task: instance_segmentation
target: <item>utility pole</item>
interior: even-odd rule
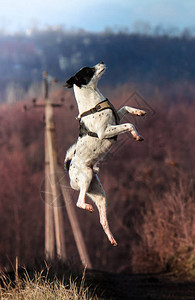
[[[61,195],[62,195],[66,208],[79,254],[83,266],[92,269],[92,265],[89,258],[83,237],[76,214],[74,205],[66,188],[64,190],[65,182],[65,178],[63,170],[59,166],[57,160],[57,154],[55,148],[55,129],[53,113],[53,108],[62,106],[62,104],[52,103],[52,101],[49,97],[49,88],[53,78],[46,72],[43,72],[44,88],[44,92],[45,104],[37,104],[34,98],[33,103],[34,107],[45,107],[45,254],[47,260],[55,260],[55,254],[57,254],[57,258],[65,262],[67,258],[66,253],[65,240],[63,216]],[[55,77],[53,82],[56,82]],[[62,180],[64,181],[62,185]]]
[[[55,133],[55,129],[53,117],[53,110],[52,103],[50,99],[46,99],[45,108],[45,134],[46,138],[45,153],[48,157],[49,163],[49,167],[46,165],[47,172],[49,169],[49,173],[45,174],[46,180],[46,185],[50,185],[49,191],[46,190],[46,194],[51,192],[52,198],[52,204],[54,219],[55,228],[56,250],[58,259],[65,261],[66,259],[65,240],[64,235],[63,216],[60,203],[60,196],[59,198],[60,192],[57,183],[56,171],[57,165],[57,155],[55,149],[55,139],[54,137]],[[49,220],[50,214],[45,216],[45,220],[48,224]],[[46,240],[51,238],[46,236]],[[48,234],[50,235],[50,231]]]
[[[51,260],[51,261],[55,259],[55,241],[54,224],[53,205],[52,206],[53,199],[52,195],[50,179],[49,174],[50,174],[49,167],[49,158],[47,148],[47,141],[46,132],[45,134],[45,255],[47,260]]]
[[[60,200],[60,193],[59,188],[57,184],[56,169],[57,165],[57,155],[55,149],[55,128],[53,114],[53,106],[52,102],[49,98],[49,85],[52,81],[52,77],[48,75],[48,72],[43,72],[44,87],[45,105],[45,194],[46,200],[45,211],[45,250],[46,258],[50,259],[54,259],[55,252],[55,248],[54,237],[56,242],[56,251],[58,259],[65,261],[66,259],[65,239],[63,221],[63,214],[61,209]]]

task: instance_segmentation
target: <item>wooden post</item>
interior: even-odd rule
[[[57,175],[58,173],[58,182],[59,182],[66,208],[70,222],[75,240],[80,257],[82,263],[84,267],[87,267],[88,269],[92,269],[92,265],[89,257],[87,251],[79,223],[76,214],[75,210],[74,205],[70,196],[67,190],[67,189],[63,187],[66,186],[64,171],[58,166],[57,171],[58,169]]]
[[[15,271],[15,277],[16,285],[18,285],[19,279],[18,266],[18,256],[16,256],[16,260]]]
[[[64,231],[63,222],[63,216],[60,203],[59,190],[57,186],[56,170],[57,164],[57,157],[55,149],[54,132],[55,130],[53,118],[53,110],[52,103],[50,99],[46,99],[45,108],[45,118],[46,124],[45,128],[46,140],[46,144],[45,146],[47,150],[46,155],[48,156],[49,166],[49,178],[47,182],[51,187],[47,190],[46,189],[46,194],[51,192],[53,212],[54,216],[55,232],[57,258],[65,262],[66,258]],[[47,234],[50,234],[48,227],[46,230]],[[46,218],[46,221],[49,217],[49,214]],[[52,241],[52,236],[51,239]]]
[[[52,203],[53,199],[52,194],[50,181],[49,160],[47,146],[47,140],[46,127],[45,129],[45,255],[47,260],[54,260],[55,256],[55,245],[54,226],[53,205]]]

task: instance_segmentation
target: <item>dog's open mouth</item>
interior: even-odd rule
[[[98,75],[99,75],[103,74],[106,69],[106,67],[103,68],[103,69],[99,71]]]

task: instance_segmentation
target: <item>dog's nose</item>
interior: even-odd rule
[[[102,61],[98,64],[104,64],[104,62]]]

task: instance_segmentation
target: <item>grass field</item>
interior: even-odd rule
[[[60,276],[52,275],[49,269],[41,272],[35,272],[23,270],[23,273],[19,271],[19,277],[16,273],[13,278],[9,277],[5,274],[1,274],[0,279],[0,299],[3,300],[59,300],[91,300],[89,299],[98,300],[112,300],[116,299],[135,300],[139,299],[144,300],[152,299],[159,300],[176,300],[195,300],[195,288],[194,281],[182,278],[176,278],[175,276],[166,274],[120,274],[97,271],[84,271],[83,274],[71,275],[67,275],[66,270],[62,268]]]
[[[19,279],[17,275],[15,275],[15,283],[10,278],[3,274],[1,274],[0,278],[2,285],[0,288],[0,299],[3,300],[11,299],[16,300],[32,300],[46,300],[46,299],[50,300],[59,299],[63,300],[78,299],[88,300],[93,299],[98,299],[94,293],[89,292],[89,289],[85,287],[85,270],[80,284],[75,280],[70,277],[68,281],[66,280],[60,280],[56,278],[50,280],[48,276],[49,272],[45,275],[43,271],[41,272],[35,272],[35,273],[32,279],[29,274],[26,270],[23,279]]]

